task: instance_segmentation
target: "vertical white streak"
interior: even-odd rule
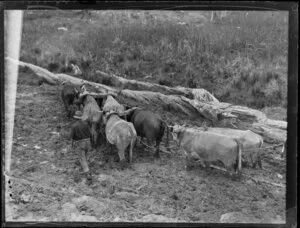
[[[16,91],[18,74],[18,65],[13,63],[7,60],[5,63],[5,119],[5,170],[7,174],[10,172],[11,160],[11,155],[13,135],[14,118],[15,110]],[[23,11],[17,10],[6,10],[5,13],[5,36],[4,41],[5,51],[5,55],[18,60],[19,58],[21,38],[22,28],[22,21]]]
[[[10,61],[5,61],[5,89],[4,93],[5,103],[5,221],[12,221],[14,212],[9,194],[11,191],[9,193],[9,177],[11,162],[11,156],[13,136],[14,119],[15,109],[16,96],[16,92],[18,73],[18,65]],[[5,51],[5,55],[17,60],[19,59],[20,48],[22,29],[22,21],[23,11],[15,10],[5,10],[4,27],[5,32],[4,41]]]

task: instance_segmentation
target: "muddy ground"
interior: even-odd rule
[[[249,178],[244,177],[239,180],[234,179],[222,171],[212,169],[206,170],[200,167],[196,167],[190,171],[185,170],[185,159],[177,146],[171,141],[171,154],[161,153],[161,159],[153,159],[153,151],[138,144],[134,151],[134,157],[132,166],[123,170],[119,169],[118,164],[114,159],[103,159],[109,157],[114,157],[118,154],[107,154],[107,147],[104,145],[90,154],[89,162],[93,177],[92,185],[87,184],[86,179],[80,176],[81,168],[76,163],[76,155],[66,149],[69,142],[56,133],[62,132],[73,120],[67,118],[60,96],[60,87],[46,85],[38,86],[35,80],[27,80],[24,73],[20,73],[18,82],[12,155],[12,177],[9,190],[10,200],[6,202],[8,214],[7,220],[18,221],[84,221],[117,222],[127,221],[134,222],[185,222],[218,223],[223,214],[234,212],[230,217],[230,221],[253,223],[285,223],[285,188],[254,181]],[[285,184],[285,158],[280,157],[280,148],[263,150],[263,170],[248,168],[243,168],[243,173],[260,180],[266,180],[274,183]]]

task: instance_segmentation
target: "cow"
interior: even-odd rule
[[[252,166],[254,169],[258,164],[259,168],[262,168],[262,164],[261,159],[260,150],[263,144],[263,138],[259,135],[255,133],[250,130],[242,130],[226,128],[217,128],[215,127],[211,128],[205,127],[204,130],[205,131],[219,134],[232,137],[232,138],[237,139],[242,143],[243,149],[243,156],[248,157],[250,157]]]
[[[129,161],[131,164],[132,160],[132,154],[134,146],[136,142],[137,134],[135,129],[132,123],[130,123],[124,120],[119,117],[117,112],[113,111],[109,112],[106,112],[102,111],[102,118],[103,122],[105,125],[105,132],[107,140],[111,145],[115,145],[117,149],[120,160],[120,164],[123,169],[125,165],[125,151],[129,146]]]
[[[163,137],[165,130],[167,131],[167,149],[169,146],[169,130],[167,125],[166,124],[159,115],[152,112],[148,110],[144,110],[140,108],[133,108],[130,110],[126,110],[127,114],[127,121],[132,122],[136,130],[138,136],[142,137],[140,138],[146,137],[147,140],[152,141],[156,141],[156,150],[154,154],[154,157],[159,157],[159,147]]]
[[[239,140],[225,136],[209,132],[200,131],[196,131],[193,129],[182,127],[184,126],[175,125],[170,128],[174,139],[184,151],[186,155],[186,168],[190,168],[191,160],[193,156],[199,159],[204,162],[205,167],[209,167],[211,162],[220,161],[228,168],[232,170],[233,168],[237,173],[241,173],[241,166],[242,146]]]
[[[84,173],[87,174],[87,177],[90,181],[91,177],[89,167],[86,159],[88,151],[92,150],[92,144],[91,131],[87,121],[79,120],[77,121],[71,125],[71,129],[70,131],[69,138],[71,141],[71,146],[79,157],[79,160]]]
[[[87,121],[91,129],[91,133],[93,149],[94,147],[95,149],[98,138],[98,132],[100,131],[102,114],[98,105],[95,99],[86,91],[85,91],[81,93],[80,92],[78,101],[83,104],[82,116],[78,117],[74,116],[75,118],[80,119],[84,121]]]
[[[116,112],[120,114],[123,114],[125,111],[125,109],[123,105],[119,104],[115,98],[114,98],[112,94],[108,94],[104,100],[103,101],[103,106],[102,108],[104,112]]]
[[[75,99],[77,99],[79,95],[81,87],[68,82],[64,82],[62,83],[63,87],[61,94],[61,97],[64,104],[65,109],[67,113],[67,116],[70,117],[74,115],[75,111],[76,111],[75,106],[73,106]]]

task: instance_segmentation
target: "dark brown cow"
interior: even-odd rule
[[[156,141],[156,151],[154,155],[155,157],[159,157],[159,147],[163,137],[165,130],[167,131],[167,148],[168,146],[169,141],[168,137],[169,133],[168,127],[166,124],[159,115],[147,110],[144,110],[139,108],[135,108],[133,109],[127,113],[127,120],[133,123],[134,126],[136,130],[138,136],[142,137],[140,138],[146,137],[146,139],[152,141]]]

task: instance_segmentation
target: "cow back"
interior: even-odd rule
[[[100,121],[101,117],[100,109],[97,103],[93,97],[89,95],[87,95],[84,101],[84,106],[83,111],[82,120],[90,120],[90,121],[95,123]]]
[[[240,141],[242,144],[244,149],[246,149],[257,148],[261,146],[263,140],[260,136],[249,130],[242,130],[226,128],[207,128],[207,131],[210,132],[217,134],[219,134],[225,136],[229,136],[232,138],[240,140]]]
[[[131,139],[134,133],[136,136],[136,132],[132,124],[127,122],[123,120],[118,116],[116,115],[111,115],[107,121],[105,129],[106,137],[109,143],[113,144],[117,144],[118,143],[118,139],[122,137],[128,139],[126,143],[130,143]]]
[[[112,96],[108,95],[108,96],[105,102],[104,101],[103,110],[105,112],[111,112],[124,113],[125,109],[123,105],[119,104]]]
[[[153,140],[157,139],[158,138],[162,138],[164,130],[164,126],[163,121],[160,116],[152,112],[144,110],[138,109],[137,108],[132,116],[131,121],[136,129],[137,135],[148,138],[148,139]]]
[[[75,88],[76,89],[79,91],[78,88],[79,90],[78,86],[75,85],[70,83],[67,83],[63,85],[63,90],[62,88],[61,96],[63,100],[68,102],[68,104],[72,104],[74,99],[76,96]]]

